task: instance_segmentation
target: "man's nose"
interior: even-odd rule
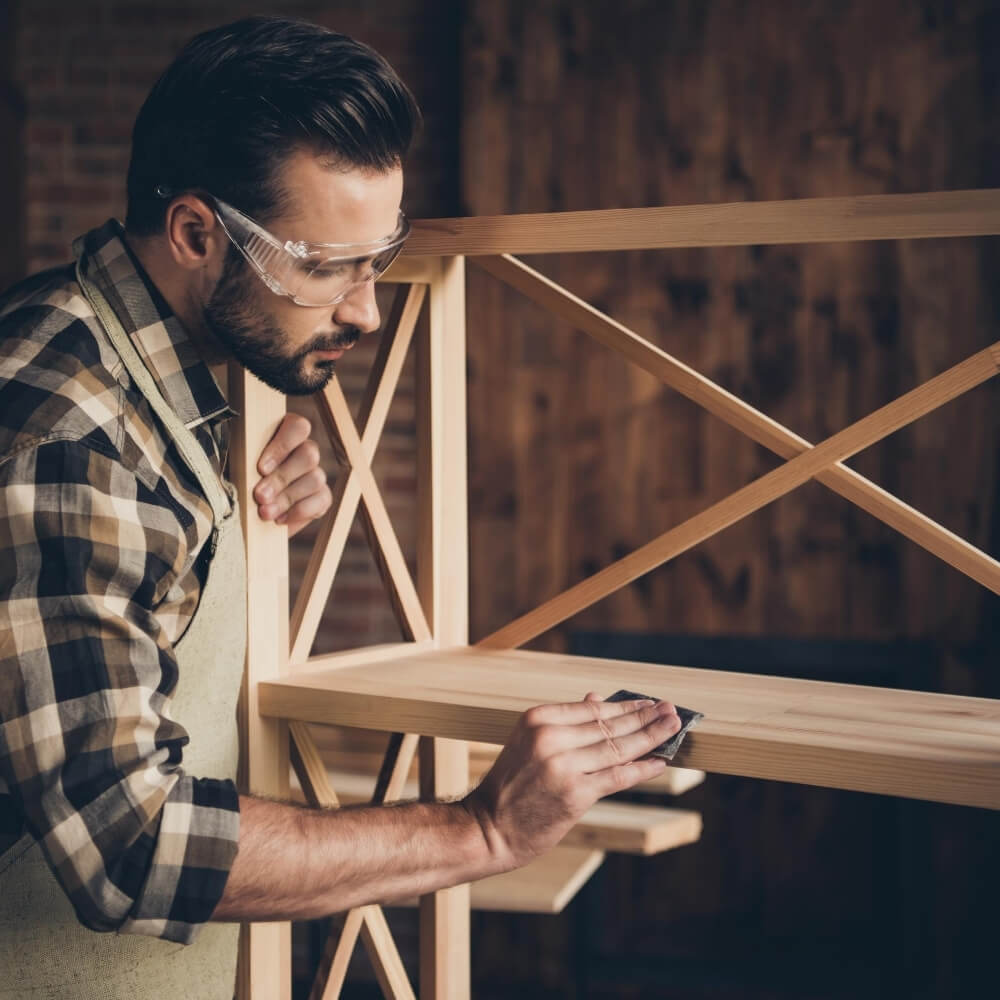
[[[364,333],[375,332],[380,327],[380,316],[375,295],[375,281],[367,281],[354,289],[336,305],[332,320],[339,326],[354,326]]]

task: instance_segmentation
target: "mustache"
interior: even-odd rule
[[[360,329],[356,327],[345,327],[331,339],[319,338],[309,343],[299,354],[303,357],[313,351],[329,351],[342,350],[352,347],[359,339],[361,335]]]

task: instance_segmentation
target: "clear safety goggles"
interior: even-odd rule
[[[374,280],[386,271],[399,254],[410,231],[410,224],[401,211],[396,230],[387,237],[364,244],[311,243],[303,241],[281,241],[248,216],[213,196],[217,216],[226,234],[272,292],[291,298],[296,304],[307,306],[328,306],[339,302],[359,286]]]

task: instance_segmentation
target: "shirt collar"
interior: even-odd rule
[[[187,332],[124,241],[124,229],[119,221],[112,219],[77,239],[73,245],[74,255],[80,257],[85,276],[95,283],[108,301],[169,405],[189,430],[208,420],[228,418],[237,414],[229,405],[210,369],[199,353]]]

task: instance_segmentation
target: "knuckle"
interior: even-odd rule
[[[304,455],[310,465],[317,466],[320,459],[320,449],[318,444],[313,438],[309,438],[302,443]]]
[[[535,728],[542,725],[544,712],[541,706],[536,706],[526,711],[521,718],[526,728]]]
[[[312,428],[311,420],[301,414],[290,414],[288,420],[288,426],[295,432],[307,438]]]
[[[564,754],[556,754],[546,758],[542,765],[542,769],[547,779],[554,783],[561,783],[568,777],[569,767]]]
[[[611,783],[614,791],[623,791],[631,786],[628,769],[623,765],[613,768],[611,775]]]
[[[308,480],[309,484],[319,490],[325,487],[327,478],[325,471],[321,467],[317,466],[308,472]]]
[[[537,756],[544,757],[548,757],[552,756],[554,750],[553,733],[550,726],[542,725],[533,729],[531,737],[532,749]]]

